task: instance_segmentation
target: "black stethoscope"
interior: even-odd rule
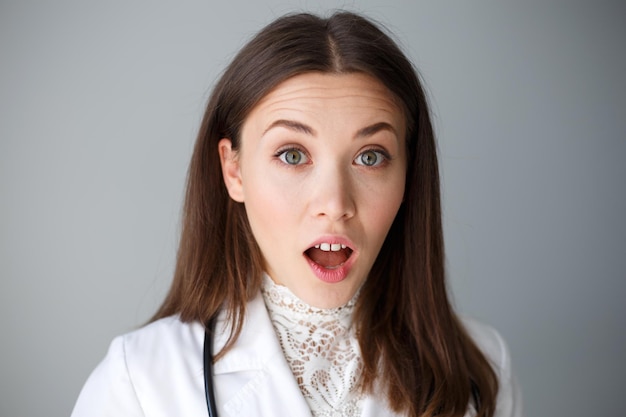
[[[204,369],[204,378],[205,392],[208,414],[209,417],[217,417],[217,406],[215,401],[213,381],[213,371],[212,364],[213,360],[212,351],[212,345],[213,335],[215,331],[216,320],[214,316],[208,323],[205,332],[203,353]],[[471,380],[471,394],[477,409],[480,408],[480,399],[479,392],[475,383]]]
[[[205,392],[208,414],[209,417],[218,417],[215,399],[213,381],[213,363],[212,346],[213,334],[215,330],[216,318],[212,317],[208,323],[205,332],[203,353],[204,371],[204,378]]]

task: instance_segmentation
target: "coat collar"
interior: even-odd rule
[[[243,327],[239,337],[231,349],[214,366],[215,381],[217,401],[222,404],[226,416],[278,416],[287,415],[295,417],[310,417],[311,413],[285,358],[260,292],[255,298],[248,303]],[[225,344],[230,333],[230,327],[223,314],[217,324],[217,335],[214,342],[214,351],[218,350]]]
[[[263,370],[267,363],[276,356],[282,355],[282,351],[269,317],[262,297],[259,291],[256,297],[247,303],[243,327],[239,336],[235,343],[225,356],[214,364],[214,373],[217,375],[244,371]],[[222,311],[217,324],[213,350],[217,352],[225,345],[231,330],[230,324],[226,317],[226,313]]]
[[[227,354],[214,365],[215,385],[218,404],[223,404],[223,412],[225,416],[271,416],[310,417],[311,413],[283,353],[260,292],[255,298],[248,303],[243,327],[240,336]],[[386,402],[368,395],[363,401],[362,417],[400,417],[386,407]],[[218,350],[226,343],[230,328],[223,313],[217,324],[214,352]]]

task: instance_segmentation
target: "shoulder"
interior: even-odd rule
[[[134,360],[149,359],[147,360],[158,358],[163,355],[170,355],[175,352],[187,352],[191,354],[197,353],[201,351],[203,344],[204,330],[201,324],[195,322],[189,323],[182,322],[178,316],[170,316],[151,323],[141,328],[116,338],[113,343],[121,344],[127,357]]]
[[[185,369],[202,367],[201,361],[203,345],[204,329],[198,322],[186,323],[181,321],[178,316],[170,316],[151,323],[141,328],[118,337],[113,340],[107,356],[123,358],[127,370],[135,385],[145,382],[157,383],[161,380],[166,383],[169,378],[179,376],[181,369]],[[158,372],[154,369],[155,365],[158,365]]]
[[[498,379],[499,386],[496,409],[496,417],[523,417],[521,391],[513,372],[510,351],[504,339],[496,329],[490,326],[473,319],[463,317],[461,320],[468,334],[477,346],[483,353],[491,365],[495,372]]]
[[[127,416],[161,415],[158,409],[168,409],[183,413],[189,412],[197,401],[167,395],[173,387],[182,386],[203,390],[202,368],[203,328],[199,323],[182,323],[176,315],[156,321],[136,330],[115,338],[112,342],[105,357],[92,373],[85,384],[74,408],[73,417],[122,415]],[[178,398],[183,401],[172,402],[171,398]],[[190,401],[189,405],[184,405],[184,401]]]

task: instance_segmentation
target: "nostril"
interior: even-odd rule
[[[356,212],[356,206],[351,202],[343,202],[339,204],[327,204],[323,207],[319,207],[316,214],[317,217],[324,217],[328,218],[333,221],[341,220],[345,220],[350,218],[354,216]]]

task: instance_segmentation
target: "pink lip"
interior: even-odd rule
[[[309,248],[325,243],[346,245],[348,247],[353,251],[350,257],[344,263],[337,267],[332,269],[324,267],[314,262],[307,256],[303,253],[304,256],[316,277],[322,281],[328,283],[337,283],[343,281],[348,275],[358,255],[354,244],[347,238],[335,236],[327,236],[318,239],[309,246]]]

